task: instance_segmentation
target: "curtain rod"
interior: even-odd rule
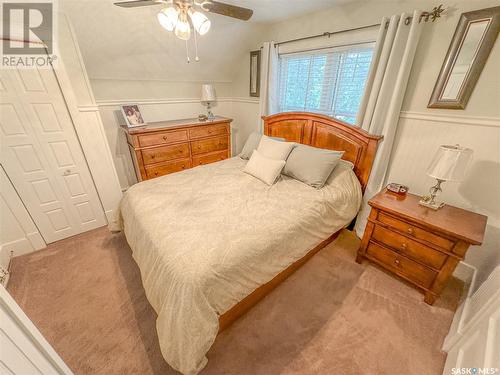
[[[379,22],[378,24],[374,24],[353,28],[330,32],[325,32],[320,34],[288,40],[276,43],[273,45],[277,46],[289,43],[295,42],[312,39],[320,37],[330,37],[337,34],[375,27],[381,25]],[[440,18],[443,11],[442,5],[441,3],[438,7],[434,7],[432,11],[428,12],[423,12],[420,16],[419,22],[423,22],[422,21],[426,22],[430,19],[433,23],[437,18]],[[405,19],[405,23],[407,26],[413,17],[410,16]],[[385,26],[388,27],[388,21]]]

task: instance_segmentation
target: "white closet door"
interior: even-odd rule
[[[106,224],[104,213],[84,157],[53,69],[11,69],[0,71],[0,116],[1,144],[0,161],[47,243],[53,242]]]

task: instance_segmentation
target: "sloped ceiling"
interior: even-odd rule
[[[200,62],[194,62],[194,47],[192,39],[189,44],[191,63],[187,65],[185,42],[178,39],[171,33],[160,27],[155,16],[161,7],[155,6],[128,9],[114,6],[112,0],[59,0],[60,8],[68,17],[73,24],[90,79],[181,79],[185,81],[194,80],[229,81],[238,67],[237,63],[245,53],[254,48],[262,41],[268,24],[304,13],[308,13],[350,1],[348,0],[244,0],[240,1],[230,0],[226,2],[254,9],[254,15],[249,23],[214,14],[208,15],[212,22],[212,27],[208,34],[199,38],[199,50]]]

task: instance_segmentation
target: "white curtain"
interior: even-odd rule
[[[264,42],[261,52],[260,93],[260,116],[264,116],[276,113],[278,112],[278,81],[279,77],[278,70],[278,52],[274,42]]]
[[[395,137],[401,108],[405,93],[416,49],[418,45],[422,27],[420,20],[421,11],[414,11],[413,16],[405,13],[398,15],[394,15],[389,19],[383,18],[381,24],[363,99],[362,99],[357,119],[357,124],[369,133],[384,136],[379,146],[364,197],[362,208],[358,216],[355,227],[358,236],[362,236],[370,209],[367,202],[370,198],[383,188]]]

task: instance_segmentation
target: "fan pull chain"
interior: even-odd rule
[[[189,51],[188,46],[188,42],[187,40],[185,41],[186,47],[186,53],[187,63],[190,63]]]
[[[195,52],[195,61],[197,62],[199,61],[198,50],[197,33],[197,32],[198,31],[194,30],[194,36]]]

